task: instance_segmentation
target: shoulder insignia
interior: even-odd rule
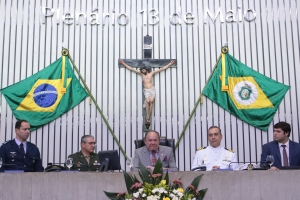
[[[6,144],[12,140],[7,140],[9,141],[5,141],[3,144],[3,145]]]
[[[196,149],[198,150],[196,151],[202,150],[207,148],[205,147],[201,147]]]
[[[225,147],[224,148],[224,149],[233,153],[234,153],[234,150],[229,149]]]

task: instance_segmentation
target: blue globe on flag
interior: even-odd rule
[[[56,102],[58,94],[56,88],[53,86],[49,84],[40,84],[34,91],[34,96],[33,94],[34,101],[37,105],[43,108],[46,108],[51,106]]]

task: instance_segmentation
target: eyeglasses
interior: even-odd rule
[[[94,145],[92,144],[96,145],[96,142],[83,142],[89,144],[90,145]]]

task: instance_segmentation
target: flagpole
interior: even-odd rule
[[[192,118],[195,112],[197,107],[202,100],[202,93],[201,93],[191,113],[183,129],[175,146],[175,148],[176,150],[179,145],[179,141],[180,142]],[[206,86],[212,75],[216,69],[219,62],[222,56],[222,53],[221,53],[213,69],[213,70],[205,84],[205,85],[202,91],[203,91]]]
[[[96,107],[100,114],[102,118],[106,124],[113,137],[115,141],[119,147],[121,151],[127,160],[128,158],[128,157],[125,152],[118,140],[109,124],[104,115],[102,111],[98,105],[90,90],[87,85],[85,81],[81,75],[72,58],[69,53],[70,52],[66,49],[62,49],[64,50],[62,51],[67,50],[68,52],[67,54],[74,68],[79,76],[79,77],[88,93],[90,97],[96,106]]]

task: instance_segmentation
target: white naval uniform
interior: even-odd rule
[[[237,162],[236,155],[233,151],[226,148],[220,146],[216,148],[215,148],[211,146],[207,146],[197,151],[194,158],[192,166],[192,170],[193,169],[200,166],[206,166],[206,171],[211,171],[213,166],[220,166],[220,169],[229,169],[229,163],[230,165],[230,169],[238,170],[238,164],[236,163],[230,163],[233,162]]]

